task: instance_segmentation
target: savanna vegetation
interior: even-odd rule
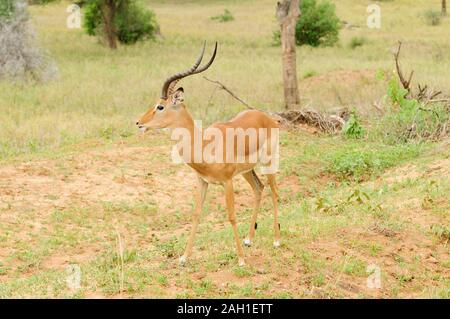
[[[116,50],[111,50],[95,32],[96,24],[79,29],[66,28],[68,2],[63,0],[28,7],[40,54],[57,67],[58,75],[44,82],[29,76],[21,81],[0,80],[0,297],[222,297],[293,298],[406,297],[450,298],[450,254],[448,244],[450,233],[448,107],[450,91],[450,59],[449,18],[441,14],[441,2],[424,0],[362,1],[327,1],[326,12],[337,17],[331,37],[297,47],[297,69],[301,108],[325,113],[345,107],[349,112],[341,131],[331,135],[307,124],[294,125],[281,132],[280,207],[282,247],[273,250],[270,191],[265,190],[254,245],[245,249],[248,266],[238,268],[232,234],[225,212],[221,187],[212,186],[199,229],[193,257],[186,267],[177,266],[189,231],[195,175],[189,168],[170,162],[171,143],[167,133],[157,131],[139,135],[134,124],[137,117],[155,103],[165,77],[190,65],[205,39],[211,51],[213,41],[219,41],[218,57],[206,76],[220,81],[253,107],[272,112],[284,111],[281,50],[273,35],[279,29],[273,0],[141,0],[137,5],[152,22],[151,35],[118,42]],[[187,105],[195,117],[207,124],[228,119],[246,107],[200,75],[183,81]],[[252,192],[241,177],[236,185],[239,230],[243,238],[250,224]],[[366,25],[368,3],[381,5],[381,29],[370,29]],[[400,66],[408,80],[409,71],[415,70],[409,91],[398,77],[394,57],[401,40]],[[366,284],[374,266],[381,271],[381,288],[371,288]],[[74,288],[66,283],[76,266],[80,268],[81,286]],[[429,92],[443,92],[432,100],[420,97],[418,84],[427,85]],[[81,9],[85,19],[96,12],[86,3]],[[161,36],[153,36],[157,25]]]

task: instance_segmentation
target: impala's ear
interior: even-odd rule
[[[172,97],[172,101],[173,105],[178,105],[184,102],[184,89],[181,87],[175,91],[175,92]]]

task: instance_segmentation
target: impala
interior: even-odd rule
[[[182,87],[175,89],[177,82],[186,77],[203,72],[209,68],[215,59],[217,51],[217,42],[212,56],[208,63],[199,68],[205,49],[206,42],[200,55],[193,66],[185,72],[178,73],[168,78],[162,86],[161,98],[136,123],[140,130],[144,132],[151,128],[169,128],[173,131],[179,129],[189,133],[191,137],[199,135],[201,156],[209,149],[215,161],[201,159],[193,160],[196,156],[194,152],[199,146],[194,144],[199,141],[190,140],[192,147],[186,149],[177,144],[177,150],[185,162],[197,173],[198,187],[195,198],[196,203],[192,218],[193,222],[184,253],[179,260],[180,264],[184,264],[191,255],[194,239],[197,229],[208,186],[211,183],[224,185],[225,190],[226,204],[228,219],[232,226],[240,266],[245,265],[244,255],[238,232],[234,201],[233,178],[238,175],[242,175],[252,188],[255,197],[254,206],[249,233],[244,242],[245,246],[250,246],[254,237],[262,193],[264,186],[255,171],[255,166],[260,165],[262,174],[267,175],[272,197],[274,213],[274,240],[273,244],[275,248],[280,247],[280,229],[278,221],[277,188],[275,177],[276,170],[263,170],[273,164],[278,141],[278,124],[264,112],[253,110],[248,110],[240,113],[228,122],[214,124],[204,131],[196,125],[184,102],[184,91]],[[250,134],[244,136],[244,145],[238,141],[238,134],[230,135],[229,131],[234,132],[265,131],[267,134],[257,134],[252,141]],[[270,158],[263,163],[261,159],[265,151]],[[213,138],[206,136],[208,132],[214,131]],[[215,148],[210,146],[216,141]]]

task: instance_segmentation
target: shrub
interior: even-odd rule
[[[364,37],[352,37],[351,41],[350,42],[349,46],[351,49],[355,49],[357,47],[362,46],[367,43],[367,39]]]
[[[223,14],[222,14],[215,16],[211,17],[212,20],[215,20],[221,22],[226,22],[233,21],[234,19],[234,17],[231,12],[227,9],[225,9]]]
[[[439,11],[431,10],[427,10],[424,15],[425,21],[427,25],[434,26],[439,25],[441,21],[441,14]]]
[[[364,137],[365,133],[365,129],[361,126],[360,121],[357,115],[355,110],[353,110],[350,115],[349,119],[344,125],[342,130],[345,136],[349,138],[353,138],[356,139]]]
[[[148,10],[136,2],[132,2],[129,6],[127,10],[117,17],[118,38],[121,43],[128,44],[132,44],[141,39],[154,39],[156,33],[158,29],[158,25],[156,21],[156,17],[153,11]]]
[[[336,15],[334,5],[328,0],[324,0],[318,4],[316,0],[302,0],[300,4],[301,15],[296,26],[296,41],[298,45],[303,45],[305,44],[313,46],[326,45],[326,46],[335,44],[338,40],[338,33],[341,25],[340,21]]]
[[[134,0],[125,0],[120,2],[114,21],[114,24],[117,31],[117,37],[120,42],[124,44],[132,44],[140,40],[147,39],[154,39],[159,29],[154,12],[145,8],[138,2]],[[104,36],[103,23],[103,18],[101,10],[101,1],[92,0],[87,3],[84,16],[84,30],[90,35]]]
[[[14,4],[13,0],[2,0],[4,1],[0,2],[0,19],[2,18],[4,19],[10,17],[14,10]]]
[[[449,113],[443,104],[432,104],[425,106],[416,100],[406,98],[407,91],[401,86],[395,78],[389,82],[388,91],[388,97],[392,103],[392,107],[381,120],[379,124],[378,131],[386,142],[390,144],[399,143],[404,143],[412,141],[435,140],[447,135],[448,131]]]
[[[26,3],[22,1],[7,0],[3,2],[0,12],[0,80],[5,79],[9,79],[15,81],[20,80],[31,79],[41,81],[49,80],[57,76],[57,70],[46,54],[36,45],[34,33],[29,24],[29,18]]]

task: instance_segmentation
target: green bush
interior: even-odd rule
[[[343,133],[345,137],[357,139],[364,137],[365,133],[365,129],[361,126],[360,121],[357,115],[355,110],[353,110],[350,115],[349,119],[345,124],[343,127]]]
[[[441,20],[441,13],[438,11],[433,10],[429,10],[425,12],[424,16],[426,24],[431,26],[435,26],[440,24]]]
[[[390,144],[401,143],[406,143],[412,141],[436,140],[447,134],[447,128],[449,120],[449,113],[446,107],[442,104],[432,104],[425,106],[417,100],[407,98],[407,90],[401,87],[397,79],[393,78],[389,83],[388,90],[388,97],[392,104],[391,108],[381,120],[378,127],[378,133],[381,134],[385,142]]]
[[[158,29],[158,26],[155,15],[152,11],[145,8],[138,2],[134,0],[124,1],[122,6],[120,6],[116,14],[114,23],[117,31],[117,37],[120,42],[124,44],[132,44],[144,39],[154,39]],[[103,35],[103,19],[101,11],[100,1],[89,1],[86,6],[84,17],[84,28],[89,35]]]
[[[152,11],[148,10],[138,3],[133,1],[129,6],[127,11],[117,17],[118,38],[121,43],[128,44],[132,44],[141,39],[154,39],[156,33],[158,29],[158,26],[155,15]]]
[[[10,17],[14,10],[14,1],[12,0],[2,0],[0,3],[0,18],[3,17]]]
[[[222,14],[215,16],[211,17],[212,20],[215,20],[221,22],[226,22],[233,21],[234,19],[234,17],[231,12],[227,9],[225,9],[223,14]]]
[[[296,41],[298,45],[302,45],[307,44],[315,47],[321,45],[330,46],[335,44],[338,40],[338,35],[341,24],[335,12],[335,6],[328,0],[323,0],[319,3],[315,0],[302,0],[300,4],[301,15],[296,26]]]

